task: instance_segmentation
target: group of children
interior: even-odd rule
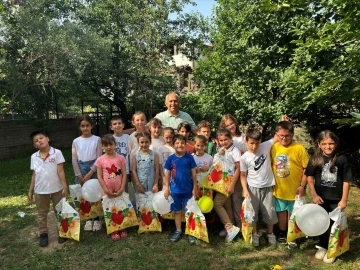
[[[256,222],[260,211],[263,220],[267,226],[267,236],[269,244],[286,243],[287,225],[294,203],[296,195],[304,196],[306,186],[309,186],[314,203],[319,204],[329,212],[338,206],[344,210],[348,198],[349,184],[352,180],[351,170],[346,157],[338,155],[339,140],[335,134],[329,131],[322,131],[317,140],[315,153],[310,160],[304,146],[293,141],[294,125],[285,117],[276,125],[274,138],[261,143],[263,134],[257,129],[247,129],[245,136],[241,134],[236,118],[229,114],[223,115],[215,138],[211,138],[211,124],[204,120],[198,124],[197,135],[190,141],[191,127],[186,121],[179,125],[176,131],[169,127],[163,128],[160,120],[153,118],[148,124],[144,113],[136,112],[131,119],[136,131],[129,135],[124,133],[125,122],[118,116],[111,118],[110,129],[114,132],[100,138],[91,134],[92,122],[91,117],[83,116],[78,123],[82,135],[75,139],[72,146],[72,161],[77,183],[82,184],[92,178],[97,178],[105,193],[110,197],[116,197],[127,191],[130,178],[136,193],[143,193],[147,191],[157,192],[163,188],[165,199],[171,194],[174,201],[170,207],[175,214],[176,231],[169,240],[176,242],[182,237],[181,214],[191,196],[198,198],[198,185],[217,157],[221,156],[233,163],[234,167],[231,182],[227,188],[228,197],[218,192],[214,196],[214,210],[225,227],[219,234],[231,242],[240,231],[241,222],[240,211],[243,197],[251,199],[251,203],[255,211]],[[49,146],[49,139],[45,133],[35,132],[30,135],[34,146],[40,150],[31,156],[31,168],[33,172],[28,198],[31,202],[35,191],[39,220],[40,246],[48,245],[47,234],[46,217],[51,199],[55,206],[63,196],[67,196],[67,188],[63,168],[64,159],[60,151]],[[320,237],[319,251],[314,256],[327,262],[334,262],[326,257],[327,244],[329,239],[329,230]],[[96,231],[102,229],[99,218],[86,221],[84,229]],[[253,246],[259,246],[259,235],[255,225],[251,239]],[[112,240],[118,240],[127,236],[126,230],[111,234]],[[279,230],[277,239],[274,234],[273,227],[277,222]],[[196,240],[189,236],[189,241],[192,245]],[[59,243],[64,241],[59,237]]]

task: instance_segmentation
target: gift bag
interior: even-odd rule
[[[107,195],[103,196],[103,200],[102,204],[107,232],[108,235],[114,232],[122,230],[126,228],[139,225],[139,223],[136,215],[135,210],[129,198],[129,194],[125,193],[117,197],[113,198],[109,198]]]
[[[240,215],[242,223],[242,234],[244,239],[246,243],[250,243],[251,238],[254,225],[255,212],[251,203],[251,202],[250,198],[245,198],[243,201],[241,210],[240,211]]]
[[[136,199],[137,213],[139,224],[139,228],[138,233],[149,232],[161,232],[162,230],[161,223],[159,222],[158,215],[154,210],[152,204],[153,197],[153,193],[150,191],[148,191],[143,194],[141,193],[136,194]]]
[[[197,174],[197,183],[198,199],[200,199],[203,195],[207,196],[211,198],[213,198],[213,190],[206,188],[202,186],[201,185],[202,180],[206,177],[207,173],[208,172],[201,172]]]
[[[85,200],[82,196],[81,190],[81,186],[80,184],[76,184],[74,185],[69,185],[70,196],[73,204],[76,211],[78,211],[80,218],[81,221],[103,216],[103,211],[101,201],[91,203]]]
[[[349,250],[350,239],[349,235],[349,231],[346,217],[344,212],[338,207],[329,214],[330,218],[334,221],[334,224],[332,225],[330,234],[329,241],[327,256],[329,258],[335,258],[339,256],[345,252]]]
[[[293,210],[288,223],[287,240],[287,242],[291,242],[297,239],[305,236],[305,235],[296,224],[296,214],[299,208],[307,203],[305,197],[301,197],[298,195],[296,195]]]
[[[162,214],[161,217],[164,219],[170,220],[174,220],[175,218],[174,212],[172,211],[166,214]],[[182,217],[182,222],[183,222],[187,221],[185,219],[185,213],[182,209],[181,213]]]
[[[228,196],[227,190],[227,186],[230,185],[234,171],[234,163],[230,157],[226,157],[222,155],[217,154],[214,158],[214,162],[209,171],[201,181],[201,186],[208,189],[214,190]]]
[[[78,212],[74,209],[71,206],[66,200],[64,197],[55,207],[57,214],[58,223],[59,237],[73,239],[77,241],[79,241],[80,233],[80,217]]]
[[[196,201],[194,197],[193,196],[190,200],[189,198],[186,208],[187,208],[187,212],[185,213],[186,225],[185,233],[203,241],[207,243],[209,243],[208,234],[205,217],[198,206]]]

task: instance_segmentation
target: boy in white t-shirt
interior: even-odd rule
[[[40,239],[40,246],[44,247],[48,246],[48,236],[47,217],[50,207],[50,201],[52,201],[54,208],[64,196],[66,198],[68,194],[68,190],[63,167],[63,163],[65,162],[64,158],[60,150],[50,147],[49,143],[49,139],[45,132],[39,131],[31,133],[30,137],[35,148],[40,149],[31,156],[31,166],[32,174],[30,186],[28,194],[28,201],[33,202],[35,195],[35,202],[37,207]],[[58,241],[60,244],[64,243],[65,239],[59,237]]]
[[[123,133],[123,128],[124,130],[125,125],[122,118],[119,116],[113,116],[111,120],[110,125],[110,129],[114,132],[113,135],[115,139],[116,143],[115,152],[120,155],[124,157],[126,161],[126,169],[127,181],[125,185],[125,190],[128,194],[128,184],[130,176],[130,171],[129,167],[130,163],[129,159],[128,146],[129,135]]]
[[[270,244],[276,244],[276,238],[273,232],[273,225],[278,222],[277,215],[275,209],[275,203],[273,193],[273,187],[275,184],[275,180],[272,171],[271,164],[270,151],[273,144],[275,143],[276,137],[260,144],[262,136],[260,131],[256,129],[249,129],[246,133],[246,143],[248,150],[240,157],[240,176],[245,198],[250,198],[255,212],[255,223],[251,240],[253,246],[259,246],[259,235],[257,232],[256,223],[258,219],[258,212],[261,211],[263,220],[267,225],[267,236]]]

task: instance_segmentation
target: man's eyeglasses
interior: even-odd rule
[[[287,139],[289,139],[294,135],[282,135],[276,134],[280,139],[285,139],[283,138]]]

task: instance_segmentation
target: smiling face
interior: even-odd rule
[[[150,146],[151,142],[149,138],[145,136],[143,136],[139,138],[138,141],[139,146],[141,150],[146,151],[148,151]]]
[[[92,127],[91,123],[85,120],[82,120],[80,123],[79,128],[82,134],[82,137],[90,137],[92,135],[91,132]]]
[[[200,156],[204,155],[205,150],[206,148],[206,144],[205,144],[200,140],[196,140],[194,146],[194,148],[196,155]]]
[[[232,136],[234,136],[236,133],[236,124],[233,120],[229,119],[228,118],[225,122],[225,128],[229,130]]]
[[[173,138],[174,136],[172,132],[166,132],[166,130],[163,134],[163,138],[166,144],[168,145],[172,145]]]
[[[282,146],[286,147],[290,145],[292,143],[293,133],[288,130],[284,129],[279,129],[276,133],[279,142]]]
[[[137,132],[143,132],[145,130],[146,122],[146,118],[144,114],[138,114],[133,116],[133,120],[132,123],[135,128]]]
[[[120,120],[112,120],[111,123],[110,129],[115,132],[114,133],[115,135],[120,134],[122,134],[123,128],[124,130],[124,123]]]
[[[159,138],[161,134],[162,127],[157,125],[151,125],[149,129],[149,130],[151,134],[152,138]]]
[[[324,155],[327,156],[331,157],[337,146],[336,142],[333,139],[329,138],[324,138],[318,145],[318,146],[321,150]]]
[[[186,143],[185,140],[180,139],[176,139],[174,143],[174,146],[173,146],[177,155],[181,156],[185,154],[185,147]]]
[[[174,93],[171,93],[167,95],[165,102],[165,104],[169,113],[173,115],[177,115],[179,113],[179,109],[180,103],[178,95]]]
[[[218,138],[218,140],[220,147],[224,147],[226,149],[230,148],[232,144],[232,139],[230,137],[223,135],[219,135]]]
[[[38,134],[33,137],[33,144],[35,148],[39,149],[43,149],[49,146],[49,138],[43,134]]]

